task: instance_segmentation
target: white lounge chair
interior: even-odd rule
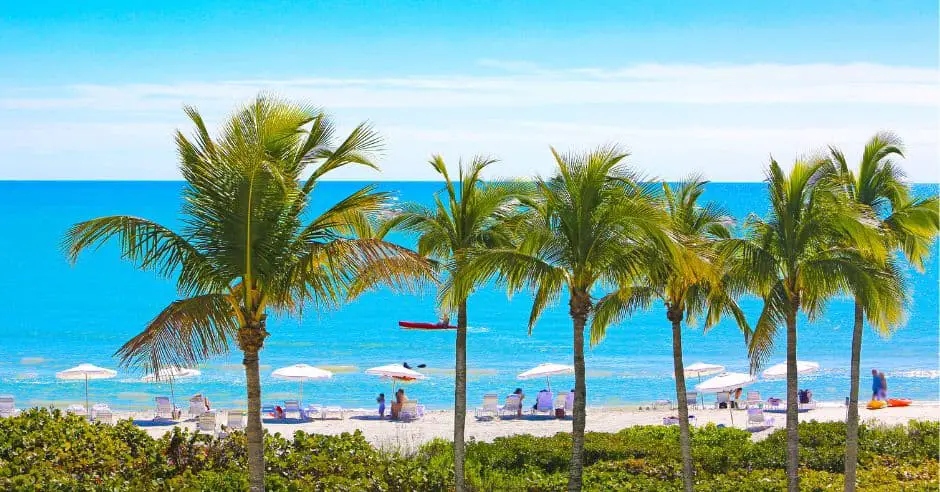
[[[554,397],[553,393],[548,391],[540,391],[537,397],[535,406],[532,411],[533,414],[553,413],[554,409],[553,401]]]
[[[323,408],[321,414],[321,418],[326,419],[330,414],[334,414],[338,415],[340,420],[344,419],[345,410],[340,406],[327,406]],[[419,416],[423,415],[422,406],[418,406],[418,412]]]
[[[672,404],[671,400],[665,399],[659,399],[661,400],[656,400],[651,403],[652,410],[668,409],[672,409]]]
[[[401,408],[399,412],[399,420],[414,420],[420,417],[418,402],[417,400],[408,400],[403,402]]]
[[[230,430],[241,430],[245,428],[245,422],[246,412],[242,410],[231,410],[227,412],[226,427]]]
[[[76,404],[71,404],[66,409],[66,413],[84,416],[87,414],[86,408],[84,405]]]
[[[679,425],[680,421],[679,416],[668,416],[663,418],[663,425]],[[695,415],[688,415],[689,426],[695,426],[697,421]]]
[[[505,404],[499,408],[499,417],[508,416],[517,416],[520,412],[521,406],[521,402],[520,398],[518,394],[511,394],[506,397]]]
[[[719,392],[716,396],[715,408],[725,408],[730,407],[731,403],[730,392]],[[723,403],[726,407],[721,407]]]
[[[216,430],[217,421],[215,412],[207,411],[199,415],[197,422],[197,431],[215,435]]]
[[[322,419],[325,418],[325,411],[323,405],[319,404],[308,404],[304,411],[307,419],[320,418]]]
[[[760,431],[774,426],[774,419],[771,417],[766,417],[763,412],[763,409],[759,408],[748,408],[747,411],[748,416],[747,423],[747,429],[750,431]]]
[[[155,414],[155,418],[166,418],[171,419],[175,418],[175,407],[172,403],[169,397],[156,397],[155,400],[156,407]]]
[[[305,413],[303,409],[299,406],[299,401],[295,400],[285,400],[284,405],[284,415],[286,419],[290,413],[297,414],[299,419],[304,420],[305,418]]]
[[[189,414],[197,418],[207,412],[204,397],[201,395],[196,395],[190,399]]]
[[[760,393],[757,391],[748,391],[746,396],[745,405],[747,409],[754,408],[762,408],[763,404]]]
[[[496,418],[499,414],[498,395],[494,393],[488,393],[483,396],[483,404],[475,410],[475,416],[477,419],[488,418]]]
[[[694,391],[687,391],[686,394],[687,406],[694,409],[699,407],[698,401],[699,393]]]
[[[97,422],[108,424],[113,424],[113,414],[110,408],[107,404],[95,404],[92,409],[92,419]]]
[[[15,406],[15,398],[11,395],[0,395],[0,418],[13,417],[19,413]]]

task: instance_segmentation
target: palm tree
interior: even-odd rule
[[[691,492],[693,485],[693,472],[681,335],[683,319],[691,323],[704,314],[706,329],[717,323],[723,315],[731,315],[747,336],[749,329],[744,315],[736,303],[736,297],[744,292],[743,285],[733,274],[733,270],[728,267],[730,259],[718,257],[716,245],[731,236],[728,226],[731,220],[725,211],[711,203],[701,206],[698,202],[706,183],[696,177],[682,183],[675,189],[667,183],[662,183],[663,195],[662,204],[667,216],[668,230],[675,240],[676,255],[670,250],[664,251],[653,242],[641,250],[645,257],[643,275],[628,283],[621,284],[618,289],[599,300],[595,310],[594,325],[603,326],[618,322],[637,309],[648,309],[655,299],[661,300],[666,308],[666,319],[671,323],[676,394],[679,408],[680,446],[682,457],[684,490]],[[598,330],[592,330],[592,344],[597,343],[604,334]]]
[[[534,300],[529,319],[530,333],[544,309],[558,299],[567,289],[569,311],[573,327],[575,386],[572,439],[573,443],[568,490],[581,490],[582,480],[586,392],[585,381],[584,332],[594,305],[591,293],[597,288],[616,285],[620,280],[637,276],[642,268],[637,243],[649,240],[668,243],[661,226],[663,216],[649,188],[639,185],[639,177],[622,163],[627,154],[613,146],[600,148],[588,153],[560,155],[552,148],[558,172],[549,180],[536,180],[537,197],[526,219],[519,227],[520,241],[517,247],[486,250],[471,261],[473,272],[485,278],[495,276],[512,293],[527,287],[534,291]],[[604,331],[601,320],[595,319],[591,324],[592,333]]]
[[[867,274],[865,258],[885,259],[885,250],[875,229],[867,225],[866,217],[855,207],[839,199],[834,179],[834,168],[822,158],[808,161],[798,160],[787,175],[775,160],[771,160],[767,178],[771,210],[767,219],[751,217],[746,224],[746,238],[738,240],[732,239],[723,242],[741,256],[742,268],[748,272],[752,287],[763,299],[764,305],[749,342],[752,370],[756,370],[773,351],[777,330],[785,327],[787,378],[787,479],[789,492],[798,492],[798,465],[797,315],[802,312],[812,321],[822,313],[827,301]]]
[[[879,222],[878,226],[889,248],[901,250],[916,269],[922,272],[938,229],[938,201],[936,196],[912,200],[909,186],[905,183],[903,171],[893,162],[892,157],[903,157],[902,144],[899,138],[889,133],[878,133],[866,144],[857,173],[850,169],[842,152],[830,146],[830,153],[846,197],[859,206],[870,211]],[[880,262],[876,261],[871,266],[875,273],[859,285],[852,286],[855,295],[854,322],[851,353],[850,386],[845,458],[845,491],[855,491],[858,448],[858,405],[860,370],[860,357],[865,317],[879,334],[886,335],[902,320],[904,297],[903,281],[893,263],[889,262],[879,271]],[[878,281],[887,284],[888,289],[875,289]]]
[[[456,490],[462,491],[466,488],[464,471],[465,453],[464,432],[466,417],[466,366],[468,298],[475,285],[471,285],[465,290],[454,289],[464,277],[472,277],[465,273],[468,256],[479,250],[508,246],[513,236],[513,224],[517,219],[522,201],[530,194],[530,186],[519,182],[484,183],[480,174],[496,160],[476,156],[468,166],[459,165],[457,179],[452,181],[442,156],[434,156],[429,163],[444,180],[444,192],[435,194],[432,208],[417,204],[408,204],[385,224],[418,234],[418,252],[438,264],[444,277],[440,293],[441,311],[445,313],[457,312],[457,328],[455,348],[455,387],[454,450]]]
[[[233,343],[242,351],[247,383],[248,419],[248,467],[251,491],[264,489],[264,466],[259,355],[267,335],[267,312],[299,314],[307,301],[319,308],[336,306],[345,299],[348,287],[362,271],[369,271],[372,280],[401,285],[413,275],[431,274],[424,260],[408,250],[380,240],[348,238],[340,232],[347,225],[344,218],[355,212],[373,212],[385,206],[386,197],[367,186],[349,195],[308,221],[310,200],[320,177],[349,163],[373,167],[372,155],[380,148],[381,140],[367,124],[358,125],[342,142],[334,143],[334,126],[323,112],[263,95],[228,118],[217,138],[212,139],[197,109],[184,108],[196,128],[192,138],[176,133],[181,170],[186,182],[181,213],[183,224],[179,232],[146,219],[130,216],[109,216],[74,224],[63,241],[69,258],[74,263],[81,252],[115,239],[123,257],[141,269],[154,271],[164,277],[176,277],[180,299],[170,303],[138,334],[117,351],[122,363],[156,371],[165,366],[188,366],[226,352]],[[301,183],[301,174],[312,168],[309,178]]]

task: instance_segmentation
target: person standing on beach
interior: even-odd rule
[[[881,393],[881,387],[882,381],[878,372],[877,369],[872,369],[872,400],[879,400]]]
[[[887,387],[886,377],[884,372],[880,372],[878,376],[880,383],[880,398],[886,401],[887,397],[888,385]]]

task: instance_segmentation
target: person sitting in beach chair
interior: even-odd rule
[[[532,408],[532,413],[549,413],[553,412],[553,393],[547,390],[543,390],[538,393],[536,402]]]
[[[403,388],[399,388],[395,395],[395,401],[391,404],[390,409],[390,416],[392,420],[397,420],[400,418],[400,414],[403,404],[408,401]]]

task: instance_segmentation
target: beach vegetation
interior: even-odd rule
[[[157,440],[127,419],[110,426],[49,409],[30,409],[15,417],[0,419],[0,490],[144,490],[240,491],[249,488],[247,438],[241,431],[218,437],[175,428]],[[374,448],[360,432],[327,436],[296,432],[289,436],[265,433],[266,488],[278,491],[445,491],[454,489],[452,442],[444,440],[432,440],[411,453],[388,453]],[[614,433],[586,433],[584,452],[584,489],[592,491],[615,490],[682,491],[678,427],[636,426]],[[520,435],[498,438],[491,442],[467,441],[467,489],[478,491],[565,491],[570,459],[571,434],[562,433],[547,437]],[[751,490],[778,491],[786,486],[786,430],[778,430],[757,443],[743,430],[710,425],[692,429],[696,489],[728,491]],[[889,426],[862,424],[859,429],[858,489],[874,491],[889,490],[929,491],[940,487],[940,422],[912,421],[905,425]],[[812,451],[800,454],[801,485],[807,490],[827,490],[842,482],[845,423],[801,422],[801,446]]]
[[[640,246],[650,242],[657,243],[663,252],[671,252],[671,240],[664,229],[665,218],[662,209],[657,206],[654,188],[624,162],[628,154],[615,146],[605,146],[588,152],[562,154],[552,149],[556,171],[549,179],[536,178],[536,195],[518,229],[520,239],[514,247],[489,249],[473,257],[471,270],[481,279],[494,278],[511,293],[528,288],[534,295],[529,320],[530,333],[545,309],[567,294],[569,313],[572,323],[575,379],[571,453],[568,488],[573,491],[582,489],[582,458],[586,417],[585,346],[585,329],[591,329],[591,341],[598,341],[611,318],[596,317],[594,296],[598,289],[611,289],[619,283],[641,275],[644,267]]]
[[[185,177],[179,231],[143,218],[123,215],[101,217],[76,224],[68,230],[63,244],[70,261],[75,262],[81,253],[110,242],[118,246],[122,259],[167,278],[175,278],[180,298],[170,303],[116,353],[124,365],[156,372],[163,367],[190,367],[237,347],[243,354],[247,394],[247,447],[251,490],[261,491],[264,486],[259,355],[269,334],[267,320],[270,311],[300,316],[306,306],[333,308],[355,294],[380,283],[404,289],[416,286],[415,279],[430,277],[432,269],[423,258],[407,249],[379,239],[356,238],[346,234],[348,218],[383,210],[389,197],[369,184],[316,213],[310,206],[318,183],[333,171],[351,165],[375,168],[374,158],[383,145],[380,137],[367,123],[360,124],[340,140],[333,122],[320,110],[263,95],[235,112],[223,123],[219,134],[213,138],[196,108],[185,108],[194,128],[193,135],[175,134],[181,173]]]
[[[736,299],[745,291],[739,268],[734,268],[734,258],[722,257],[717,245],[723,240],[731,237],[730,226],[733,222],[728,213],[714,203],[698,203],[706,184],[704,180],[694,177],[677,185],[662,183],[662,192],[659,203],[665,215],[668,234],[674,239],[669,250],[663,251],[658,241],[648,241],[637,248],[644,266],[640,274],[632,278],[620,280],[615,290],[601,298],[595,307],[594,322],[600,327],[617,324],[637,310],[649,310],[654,301],[662,302],[665,308],[665,316],[671,327],[676,396],[677,400],[683,470],[683,487],[686,492],[691,492],[693,485],[693,471],[691,447],[681,333],[683,321],[694,324],[697,319],[705,318],[705,329],[712,327],[726,315],[732,317],[744,333],[743,342],[750,333],[747,320]],[[600,328],[592,331],[592,344],[605,334]]]
[[[468,259],[475,254],[486,249],[511,247],[516,236],[515,224],[520,220],[523,204],[531,194],[531,184],[520,181],[484,181],[481,174],[496,161],[482,156],[475,157],[466,165],[461,162],[458,166],[456,176],[452,178],[442,157],[438,155],[430,159],[430,165],[443,181],[443,189],[433,196],[433,205],[428,206],[418,203],[407,203],[396,209],[386,224],[392,224],[392,228],[409,232],[417,236],[417,251],[437,266],[440,310],[445,314],[444,321],[449,321],[449,314],[456,312],[454,428],[454,447],[455,485],[458,492],[465,490],[464,477],[464,429],[466,422],[466,406],[468,298],[477,286],[474,280],[480,277],[465,270],[471,267]]]
[[[834,147],[830,147],[830,158],[835,168],[837,180],[847,201],[855,204],[875,221],[889,249],[901,252],[914,269],[922,273],[938,230],[938,200],[936,196],[918,198],[913,196],[902,169],[894,159],[903,158],[903,143],[898,137],[890,133],[884,132],[874,135],[866,144],[857,168],[853,171],[842,152]],[[864,320],[879,334],[885,336],[898,327],[904,318],[903,313],[908,290],[900,269],[893,257],[889,256],[884,262],[874,259],[868,266],[869,274],[858,279],[849,286],[855,300],[850,362],[850,393],[845,441],[845,491],[854,491],[856,486],[856,458],[858,451],[858,409],[860,378],[860,366]],[[887,284],[887,289],[878,284]]]
[[[797,327],[799,314],[804,314],[811,321],[820,317],[830,299],[849,290],[849,286],[868,274],[871,261],[885,262],[886,250],[876,228],[872,227],[865,214],[852,204],[841,200],[833,166],[824,158],[797,159],[788,173],[773,159],[767,171],[767,180],[770,210],[766,217],[752,215],[745,224],[745,237],[728,239],[722,242],[730,254],[738,255],[751,287],[763,300],[763,306],[750,338],[748,347],[752,368],[755,372],[773,352],[779,329],[785,332],[786,365],[787,490],[793,492],[799,491],[799,451],[797,357]]]

